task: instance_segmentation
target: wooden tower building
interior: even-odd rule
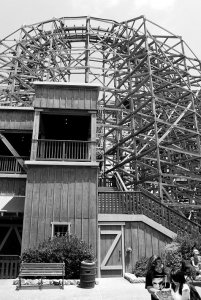
[[[39,82],[35,83],[36,93],[34,104],[34,119],[31,152],[30,160],[26,161],[27,171],[27,179],[25,200],[23,233],[22,244],[22,249],[33,247],[45,239],[60,232],[68,232],[76,234],[96,250],[97,230],[97,180],[98,164],[96,161],[96,116],[98,92],[99,87],[87,84],[77,85],[66,83],[47,83]]]

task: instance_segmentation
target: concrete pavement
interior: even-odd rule
[[[0,279],[0,300],[150,300],[150,296],[148,292],[144,289],[144,283],[131,283],[123,278],[101,278],[96,280],[99,284],[95,285],[95,287],[91,289],[84,289],[79,287],[75,285],[65,285],[64,290],[56,287],[52,288],[42,288],[40,291],[37,287],[31,288],[24,288],[18,291],[17,292],[16,287],[17,286],[13,285],[13,280],[7,279]],[[201,295],[201,287],[196,287],[200,295]]]
[[[21,289],[18,292],[15,285],[13,285],[13,280],[0,280],[0,300],[68,300],[132,300],[150,300],[150,296],[144,287],[144,283],[138,283],[132,284],[123,278],[101,278],[96,280],[97,283],[93,289],[84,289],[79,287],[75,285],[65,285],[64,290],[57,287],[51,288],[44,287],[40,290],[36,287],[28,287]]]

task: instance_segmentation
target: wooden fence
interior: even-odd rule
[[[174,232],[185,231],[189,233],[196,232],[201,232],[201,226],[189,220],[179,213],[163,204],[154,197],[151,197],[142,191],[128,192],[123,192],[117,191],[108,192],[100,191],[99,194],[99,214],[138,214],[146,216],[169,229]]]
[[[19,256],[17,255],[0,255],[0,279],[12,279],[17,277],[18,276],[19,268]]]

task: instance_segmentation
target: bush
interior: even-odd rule
[[[183,233],[178,233],[176,237],[173,241],[172,243],[166,245],[166,246],[163,252],[163,256],[165,260],[165,264],[169,266],[175,266],[177,267],[181,262],[181,260],[190,261],[190,259],[192,255],[192,251],[194,247],[198,249],[200,252],[201,248],[201,238],[199,234],[190,234],[182,232]]]
[[[201,238],[199,233],[195,234],[182,233],[178,233],[176,238],[173,240],[176,242],[180,245],[180,249],[182,256],[183,259],[188,260],[189,260],[192,255],[192,251],[194,247],[200,251],[201,251]]]
[[[21,261],[26,262],[37,262],[50,263],[65,262],[65,274],[66,274],[65,278],[72,279],[78,279],[80,276],[80,265],[82,260],[94,261],[95,257],[93,251],[87,244],[87,243],[81,240],[75,235],[68,235],[62,236],[55,237],[44,242],[39,245],[38,248],[32,249],[28,249],[23,252],[21,257]]]
[[[149,260],[149,258],[143,257],[141,258],[137,261],[135,266],[134,273],[137,277],[145,277],[147,272],[147,268]]]
[[[163,261],[166,268],[171,269],[181,269],[182,267],[182,259],[183,261],[182,255],[180,249],[180,244],[176,242],[172,242],[172,243],[167,244],[164,249],[161,255],[161,257]]]
[[[195,269],[192,265],[190,259],[192,255],[192,251],[195,246],[200,252],[201,248],[201,239],[198,234],[178,233],[176,238],[174,239],[172,243],[166,245],[162,255],[165,265],[168,267],[176,269],[182,269],[186,274],[192,278],[195,278],[196,274],[196,270]]]
[[[195,269],[191,264],[190,259],[192,255],[192,251],[194,247],[201,252],[201,238],[200,234],[190,234],[182,232],[183,233],[178,233],[176,238],[170,243],[166,245],[161,254],[161,257],[164,263],[165,268],[168,273],[172,269],[185,269],[186,273],[194,279],[196,273]],[[149,258],[143,257],[137,261],[134,270],[134,274],[139,277],[144,277],[147,271],[148,263]]]

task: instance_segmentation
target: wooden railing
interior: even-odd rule
[[[42,139],[44,140],[39,140],[35,141],[37,144],[37,154],[36,159],[39,160],[71,160],[90,161],[91,159],[91,153],[90,151],[92,142],[88,141],[68,140],[52,140]]]
[[[0,279],[10,279],[15,278],[18,276],[19,268],[19,256],[17,255],[0,255]]]
[[[17,157],[9,156],[2,156],[1,154],[0,159],[0,173],[19,173],[17,174],[25,173],[24,169],[21,166],[17,160]],[[21,160],[25,160],[30,159],[27,157],[20,157]]]
[[[163,204],[154,197],[150,197],[142,191],[136,191],[134,192],[99,192],[99,214],[141,214],[146,216],[169,229],[174,232],[185,231],[189,233],[196,232],[201,232],[201,226],[189,220],[174,210],[170,208]]]

